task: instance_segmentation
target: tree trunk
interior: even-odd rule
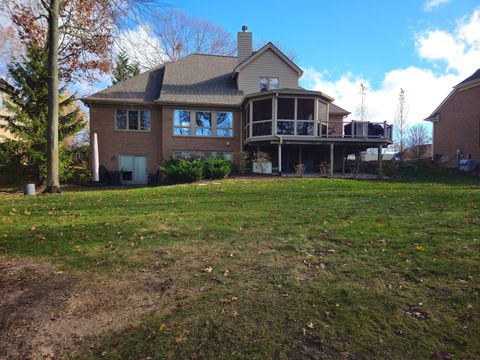
[[[59,11],[59,0],[50,0],[50,5],[48,23],[48,88],[48,104],[47,127],[47,187],[44,192],[51,193],[59,192],[59,150],[58,146],[59,108],[58,88],[59,82],[58,59],[59,33],[58,25]]]

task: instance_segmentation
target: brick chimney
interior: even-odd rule
[[[252,33],[248,31],[248,27],[245,25],[242,26],[242,31],[237,33],[237,52],[238,62],[240,63],[250,56],[252,53]]]

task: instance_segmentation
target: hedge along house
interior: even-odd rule
[[[143,184],[154,181],[158,166],[169,158],[201,156],[222,156],[233,159],[235,153],[246,151],[251,153],[266,152],[271,160],[272,173],[294,173],[296,165],[303,164],[307,172],[318,172],[322,165],[332,173],[343,168],[347,156],[374,147],[380,148],[391,143],[392,127],[388,124],[344,120],[349,112],[333,104],[333,98],[321,92],[306,90],[298,85],[303,72],[296,64],[270,42],[257,51],[252,51],[252,33],[244,26],[237,36],[238,56],[221,56],[194,54],[175,62],[170,62],[82,99],[90,109],[90,123],[91,139],[98,138],[98,164],[124,184]]]

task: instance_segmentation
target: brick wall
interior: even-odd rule
[[[455,155],[457,149],[462,149],[465,155],[471,154],[473,159],[480,160],[480,86],[476,86],[468,89],[457,91],[441,111],[439,121],[434,124],[434,150],[435,154],[448,156],[450,161],[444,165],[451,167],[456,166],[456,159]]]
[[[90,107],[90,140],[93,141],[93,134],[97,133],[99,149],[99,163],[104,166],[110,171],[118,171],[118,155],[146,155],[148,158],[148,173],[155,173],[159,162],[161,158],[161,111],[155,108],[151,108],[151,132],[135,131],[119,131],[115,129],[116,109],[121,107],[109,105],[92,105]],[[144,109],[149,107],[127,107],[123,106],[120,108],[140,109]]]
[[[115,129],[115,123],[116,109],[121,106],[103,105],[92,105],[90,107],[90,139],[93,140],[93,133],[97,133],[99,148],[99,162],[110,171],[118,171],[118,155],[148,155],[148,173],[156,173],[159,164],[171,157],[173,151],[199,151],[236,152],[241,151],[241,130],[240,112],[232,109],[221,109],[227,111],[233,111],[234,118],[233,138],[182,136],[173,136],[173,108],[151,107],[151,132],[133,131],[119,131]],[[120,108],[143,109],[149,107],[128,107],[122,106]],[[213,110],[208,107],[203,110]]]

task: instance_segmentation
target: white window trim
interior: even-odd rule
[[[175,137],[184,137],[207,138],[232,139],[235,135],[234,131],[235,113],[233,110],[216,110],[194,109],[190,109],[172,108],[172,135]],[[221,130],[231,130],[231,136],[223,136],[217,135],[217,113],[232,113],[232,127],[227,128],[225,127],[220,127]],[[212,127],[206,127],[196,126],[196,112],[207,112],[211,113],[212,121]],[[174,111],[188,111],[190,114],[190,126],[176,126],[175,124]],[[203,129],[211,129],[212,135],[196,135],[196,128]],[[190,134],[175,134],[175,129],[179,129],[177,128],[189,129]]]
[[[116,108],[114,116],[115,130],[121,132],[135,132],[146,133],[151,132],[152,122],[152,113],[151,109],[141,108]],[[140,127],[140,112],[142,111],[149,111],[150,113],[150,126],[148,130],[141,130]],[[125,110],[126,112],[126,127],[127,128],[123,129],[118,128],[117,119],[117,114],[119,110]],[[138,129],[129,129],[129,111],[137,111],[138,115],[137,121]]]

